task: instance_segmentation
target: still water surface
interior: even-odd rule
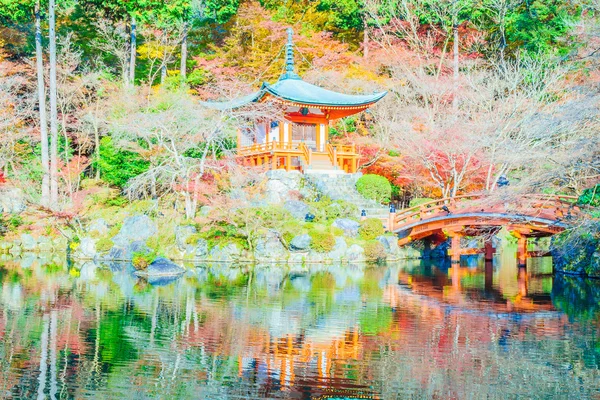
[[[148,282],[135,278],[126,266],[86,264],[80,267],[46,264],[40,260],[14,260],[0,263],[0,398],[61,398],[134,399],[159,398],[250,399],[275,398],[366,398],[385,399],[408,398],[600,398],[600,337],[600,282],[567,277],[552,277],[551,259],[531,259],[527,270],[518,270],[513,259],[505,257],[490,265],[476,258],[457,269],[445,263],[405,262],[376,267],[362,266],[253,267],[217,265],[192,268],[185,277],[173,282],[162,281]]]

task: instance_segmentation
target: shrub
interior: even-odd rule
[[[146,245],[151,249],[156,251],[160,251],[165,249],[171,246],[176,244],[175,236],[173,233],[174,227],[162,225],[159,233],[153,236],[146,240]]]
[[[119,233],[122,226],[122,222],[118,222],[120,223],[117,223],[110,228],[108,233],[108,237],[112,237],[116,236]]]
[[[328,232],[312,229],[309,233],[311,240],[311,248],[316,251],[322,253],[326,253],[332,251],[335,246],[335,239],[334,235]]]
[[[600,184],[598,184],[593,187],[584,190],[581,195],[578,199],[577,204],[588,205],[596,207],[600,207]]]
[[[386,260],[386,253],[383,244],[376,240],[368,241],[364,246],[364,252],[365,256],[368,260],[381,261]]]
[[[219,245],[229,241],[231,239],[237,237],[238,234],[242,235],[236,228],[235,226],[224,221],[218,221],[213,225],[202,228],[197,236],[193,235],[197,239],[205,239],[208,244],[208,248],[211,249]]]
[[[15,230],[21,226],[22,224],[23,226],[23,220],[21,216],[17,215],[11,215],[8,220],[9,229],[11,230]]]
[[[359,193],[364,197],[368,199],[372,199],[380,203],[385,203],[390,202],[392,190],[390,182],[383,176],[371,174],[366,174],[359,178],[356,184],[356,187]]]
[[[116,197],[107,199],[104,201],[104,205],[109,206],[115,206],[120,207],[125,205],[128,203],[128,199],[122,196],[118,196]]]
[[[16,231],[23,223],[23,219],[18,215],[13,215],[6,219],[0,214],[0,234],[4,234],[9,231]]]
[[[417,206],[428,202],[433,201],[433,199],[429,198],[412,198],[409,203],[409,207],[415,207]]]
[[[94,163],[94,167],[100,171],[100,175],[103,180],[112,185],[123,188],[130,179],[146,171],[149,167],[149,163],[136,153],[128,151],[117,149],[114,145],[111,138],[107,136],[101,139],[100,144],[100,156],[98,161]]]
[[[73,237],[69,243],[69,249],[72,251],[74,251],[79,247],[80,243],[80,239],[77,235]]]
[[[330,227],[330,232],[335,236],[344,236],[344,230],[340,228],[333,226]]]
[[[112,248],[114,244],[112,240],[108,238],[102,238],[97,241],[96,246],[97,251],[102,252],[107,252]]]
[[[287,222],[281,230],[281,236],[286,246],[289,246],[291,242],[294,237],[305,233],[305,230],[302,224],[294,220]]]
[[[358,232],[361,239],[366,240],[373,240],[379,236],[383,235],[384,231],[382,222],[378,219],[374,218],[368,218],[363,221],[361,221],[360,226]]]
[[[144,270],[157,258],[157,254],[154,252],[147,253],[143,252],[134,252],[132,259],[132,264],[136,270]]]
[[[202,240],[202,236],[200,234],[196,233],[197,234],[192,234],[187,237],[185,241],[186,244],[189,245],[196,245],[201,238]]]

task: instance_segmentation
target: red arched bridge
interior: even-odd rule
[[[523,261],[527,254],[527,238],[550,236],[561,232],[568,227],[570,219],[579,211],[575,205],[576,197],[551,195],[526,195],[508,199],[479,194],[440,199],[390,214],[387,225],[389,230],[398,234],[399,245],[406,245],[412,241],[432,237],[443,238],[452,237],[451,253],[455,262],[459,256],[469,252],[460,249],[460,238],[464,236],[479,236],[486,235],[490,239],[501,227],[505,227],[519,240],[519,262]],[[494,253],[488,238],[485,251],[487,259]]]

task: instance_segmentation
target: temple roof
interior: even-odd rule
[[[322,88],[304,81],[298,78],[285,78],[272,85],[266,84],[263,86],[266,92],[280,99],[291,102],[310,105],[333,106],[360,106],[372,104],[385,96],[387,92],[381,92],[369,95],[353,95],[341,93]]]
[[[261,89],[255,92],[243,97],[224,102],[203,102],[204,105],[210,108],[221,110],[233,109],[238,108],[253,102],[259,102],[266,96],[270,95],[281,100],[285,103],[291,103],[297,106],[307,105],[311,106],[332,107],[354,107],[359,108],[366,107],[376,102],[385,96],[388,92],[380,92],[369,95],[353,95],[341,93],[319,87],[302,80],[294,71],[293,50],[292,31],[288,28],[288,41],[286,45],[286,71],[275,84],[263,83]]]

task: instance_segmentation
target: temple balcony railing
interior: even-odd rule
[[[272,141],[274,142],[270,142],[261,144],[255,144],[248,146],[243,146],[238,149],[238,155],[243,156],[247,156],[258,155],[277,151],[278,152],[291,152],[299,154],[302,153],[300,146],[301,143],[293,143]]]
[[[327,169],[342,170],[346,172],[353,173],[357,171],[359,156],[354,145],[339,145],[325,144],[322,151],[318,151],[314,150],[310,143],[300,142],[280,142],[274,141],[272,142],[239,147],[237,152],[243,163],[250,166],[267,166],[271,169],[285,168],[289,170],[294,169],[298,169],[302,170],[315,168],[320,169]],[[330,165],[324,164],[324,160],[327,160]]]

